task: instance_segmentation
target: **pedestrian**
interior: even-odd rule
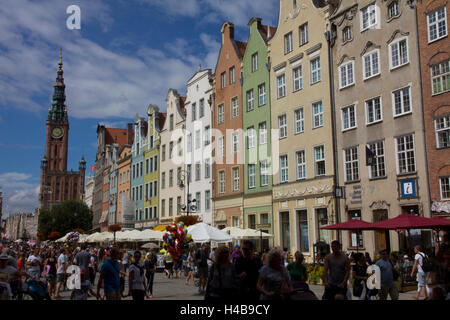
[[[259,276],[257,284],[257,290],[261,293],[260,300],[279,300],[286,299],[293,290],[289,273],[282,263],[282,253],[279,249],[275,248],[268,252],[266,256],[267,262],[259,271]]]
[[[91,256],[89,252],[86,250],[87,248],[86,244],[83,244],[81,248],[77,254],[75,256],[74,260],[74,264],[80,267],[81,270],[85,269],[86,271],[87,272],[89,268],[90,260]]]
[[[221,246],[216,249],[214,263],[209,272],[205,296],[205,300],[214,301],[232,300],[238,298],[239,287],[234,266],[230,261],[230,253],[228,247],[224,246]]]
[[[152,299],[153,297],[153,285],[154,277],[156,269],[155,267],[157,262],[157,259],[156,254],[150,251],[146,256],[145,263],[144,261],[145,274],[147,281],[147,293],[149,298]]]
[[[174,264],[172,255],[168,252],[165,255],[165,270],[166,276],[170,279],[171,275],[173,279],[173,266]]]
[[[289,260],[289,255],[288,250],[285,246],[283,249],[282,256],[282,266],[283,264],[286,268],[287,267]]]
[[[120,276],[119,278],[120,271],[120,267],[118,261],[119,255],[119,251],[117,247],[113,247],[110,252],[110,258],[104,262],[100,271],[100,276],[97,287],[97,296],[100,296],[100,290],[103,284],[105,296],[107,300],[121,300],[120,283]]]
[[[429,270],[423,270],[427,268],[424,264],[428,263],[428,256],[422,252],[422,249],[420,245],[416,245],[414,248],[415,256],[415,260],[412,269],[411,273],[411,277],[413,277],[416,270],[417,270],[418,287],[418,291],[416,293],[415,298],[417,301],[420,297],[420,292],[422,292],[425,300],[429,299],[428,298],[427,285],[427,281],[429,274]]]
[[[260,294],[256,287],[258,281],[259,275],[259,270],[262,266],[261,260],[254,255],[254,246],[252,241],[245,240],[242,248],[243,252],[243,256],[237,259],[235,265],[237,276],[240,280],[240,292],[241,296],[248,300],[254,301],[259,300]]]
[[[195,264],[195,255],[194,250],[190,250],[189,254],[186,260],[187,260],[186,269],[187,267],[187,275],[185,283],[185,285],[189,285],[189,282],[191,278],[194,284],[195,282],[193,273]]]
[[[70,300],[87,300],[89,294],[99,299],[99,295],[93,291],[93,285],[89,279],[88,276],[88,271],[85,269],[81,269],[80,274],[80,289],[74,289],[72,292]]]
[[[56,282],[56,286],[54,295],[51,299],[59,299],[61,298],[59,294],[61,286],[65,284],[66,276],[67,263],[68,259],[66,253],[67,255],[67,249],[63,248],[57,260],[57,267]]]
[[[362,253],[355,253],[354,258],[355,264],[353,265],[352,272],[352,276],[354,280],[353,287],[353,295],[361,300],[370,300],[370,295],[369,297],[366,282],[368,278],[367,270],[368,266],[365,257]]]
[[[35,278],[39,280],[41,272],[41,266],[43,261],[41,257],[40,256],[40,252],[39,248],[35,247],[33,254],[30,255],[27,260],[26,264],[28,268],[28,273],[35,277]]]
[[[350,274],[350,261],[346,255],[341,251],[341,245],[339,241],[336,240],[331,243],[332,253],[328,254],[325,258],[324,265],[324,279],[325,291],[323,297],[324,300],[335,300],[336,298],[341,299],[343,295],[345,301],[347,298],[347,282],[349,278]]]
[[[291,279],[293,288],[296,289],[309,289],[308,285],[306,283],[308,276],[306,266],[303,264],[304,258],[303,254],[299,251],[298,250],[295,254],[295,261],[289,263],[287,267],[287,269],[289,272]]]
[[[51,249],[50,256],[45,260],[44,264],[46,267],[46,274],[45,274],[47,279],[48,293],[50,297],[53,295],[53,290],[55,289],[57,272],[57,261],[55,257],[55,251]]]
[[[197,252],[195,256],[196,256],[196,262],[198,270],[199,276],[200,274],[199,285],[199,293],[203,294],[205,291],[208,278],[208,259],[210,251],[210,247],[207,243],[203,243],[201,248]]]
[[[375,264],[380,268],[381,276],[381,288],[379,294],[380,300],[387,300],[388,293],[392,300],[398,300],[399,296],[397,285],[394,281],[394,270],[392,262],[389,260],[389,256],[387,250],[383,248],[379,253],[381,257]]]
[[[232,253],[232,263],[235,264],[237,259],[241,257],[242,257],[242,252],[240,248],[240,245],[238,244],[236,244],[234,249]]]
[[[90,251],[90,262],[88,267],[89,269],[89,280],[94,286],[95,282],[97,267],[97,259],[95,251],[93,247]]]
[[[368,265],[372,265],[373,263],[372,259],[371,258],[369,253],[367,252],[365,252],[365,255],[364,253],[366,262]]]
[[[129,270],[129,289],[128,296],[132,296],[133,301],[144,301],[146,296],[145,273],[144,266],[141,262],[141,257],[142,255],[140,251],[136,250],[134,253],[134,262],[130,265]]]
[[[122,258],[123,272],[125,272],[126,274],[129,264],[129,255],[126,249],[124,249],[123,252]]]

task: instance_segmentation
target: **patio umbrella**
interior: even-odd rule
[[[85,242],[92,243],[96,241],[92,240],[96,238],[94,237],[97,237],[100,233],[98,232],[96,232],[90,235],[86,238]]]
[[[450,224],[446,221],[440,221],[445,219],[429,218],[418,216],[411,214],[403,214],[391,219],[385,220],[372,224],[372,227],[376,229],[387,229],[391,230],[402,229],[434,229],[449,226]]]
[[[123,242],[127,241],[127,238],[129,234],[132,231],[130,230],[126,230],[128,231],[124,231],[116,232],[116,241],[119,242]]]
[[[252,229],[248,228],[246,229],[244,229],[242,235],[241,234],[242,239],[266,239],[271,238],[274,236],[268,233]]]
[[[359,232],[363,230],[373,230],[373,224],[362,220],[356,219],[352,219],[345,222],[322,227],[319,229],[334,230],[353,230]],[[357,244],[356,249],[357,253],[359,248],[359,247]]]
[[[137,241],[161,241],[163,240],[164,232],[160,231],[156,231],[149,229],[145,229],[147,230],[142,231],[137,239]]]
[[[232,242],[233,238],[228,234],[214,227],[208,225],[204,223],[198,223],[188,227],[188,234],[191,234],[194,243],[203,243],[213,241],[219,243],[225,243]]]
[[[152,242],[148,243],[147,243],[141,246],[141,248],[146,249],[151,249],[149,250],[158,249],[160,248],[160,246],[154,243],[150,243]]]

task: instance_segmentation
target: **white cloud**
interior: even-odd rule
[[[3,210],[5,213],[28,212],[33,212],[38,205],[39,184],[31,182],[32,178],[30,174],[14,172],[9,172],[0,174],[0,184],[3,188]]]

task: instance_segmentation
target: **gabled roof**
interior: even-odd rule
[[[263,37],[266,42],[271,38],[272,38],[275,33],[276,33],[277,27],[269,26],[265,25],[261,25],[261,29],[260,30]],[[268,30],[270,30],[270,34],[268,34]]]
[[[127,133],[128,131],[127,129],[111,128],[105,128],[105,145],[111,145],[115,143],[119,144],[119,148],[124,144],[126,144],[128,139]],[[116,142],[116,138],[117,136],[117,140]]]
[[[247,45],[247,42],[235,41],[236,44],[241,55],[241,57],[244,57]]]

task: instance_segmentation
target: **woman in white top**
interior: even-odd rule
[[[428,258],[426,254],[422,252],[422,249],[420,245],[418,245],[414,247],[415,257],[415,259],[411,275],[412,278],[416,269],[417,269],[418,275],[417,274],[418,282],[418,290],[416,294],[415,298],[417,301],[420,297],[420,291],[422,291],[424,296],[425,300],[428,299],[428,294],[427,290],[428,290],[427,282],[428,272],[425,272],[422,267],[423,265],[424,257]]]
[[[145,279],[144,264],[140,263],[141,259],[141,251],[135,251],[134,256],[134,261],[131,265],[129,269],[129,291],[128,296],[132,295],[133,301],[143,301],[145,298]]]

